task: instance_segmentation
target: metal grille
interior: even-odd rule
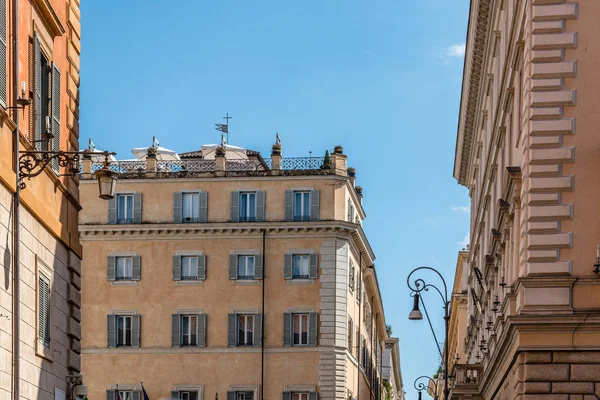
[[[216,164],[214,160],[182,160],[178,161],[157,161],[157,172],[207,172],[214,171],[216,167]]]
[[[295,158],[282,158],[281,163],[281,170],[320,170],[324,162],[324,157],[297,157]],[[265,161],[268,167],[272,168],[272,159],[266,159]]]
[[[257,160],[232,160],[226,161],[226,165],[225,167],[226,171],[254,171],[265,170],[264,165]]]
[[[146,173],[146,161],[114,161],[110,162],[108,166],[111,171],[121,173]],[[92,172],[96,172],[104,167],[104,162],[97,162],[92,164]]]

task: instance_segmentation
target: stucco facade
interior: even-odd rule
[[[600,396],[600,357],[599,294],[600,276],[594,272],[597,245],[600,241],[600,227],[594,222],[600,213],[600,205],[596,200],[600,187],[597,177],[599,140],[596,132],[599,78],[596,74],[600,60],[600,44],[596,38],[600,3],[592,1],[543,0],[525,1],[473,0],[471,4],[454,174],[459,183],[468,188],[471,199],[471,225],[468,318],[462,322],[466,326],[465,365],[459,365],[453,397],[475,396],[487,399],[545,398],[560,399]]]
[[[209,154],[208,149],[182,154],[180,161],[167,162],[149,158],[136,162],[115,162],[110,167],[121,172],[115,202],[107,204],[96,198],[96,185],[88,173],[97,167],[89,160],[83,166],[81,198],[84,205],[80,220],[80,233],[84,251],[82,343],[83,368],[91,398],[114,398],[117,389],[127,398],[138,399],[142,385],[151,398],[201,399],[223,398],[310,400],[315,399],[380,398],[381,358],[386,333],[383,309],[373,265],[374,255],[360,224],[366,216],[361,204],[362,194],[340,148],[331,156],[331,166],[314,159],[283,159],[276,145],[271,160],[263,160],[258,153],[223,145],[221,155]],[[125,258],[133,260],[130,276],[120,267]]]

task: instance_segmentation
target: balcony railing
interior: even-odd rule
[[[324,162],[324,157],[297,157],[293,158],[281,158],[281,170],[317,170],[322,169]],[[271,168],[272,166],[272,159],[265,159],[266,164]]]
[[[206,160],[201,159],[197,160],[189,160],[167,161],[157,161],[157,172],[210,172],[215,170],[216,166],[215,160]]]
[[[454,369],[452,391],[452,398],[457,398],[463,395],[475,396],[478,395],[479,385],[483,372],[483,366],[480,364],[455,364]]]

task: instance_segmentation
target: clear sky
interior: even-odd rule
[[[459,187],[452,176],[469,0],[306,0],[302,1],[188,0],[91,0],[82,2],[81,144],[83,148],[90,136],[98,148],[119,152],[117,158],[132,158],[130,148],[150,145],[154,134],[162,146],[184,152],[221,140],[214,127],[228,111],[233,117],[230,123],[230,144],[261,151],[267,158],[278,131],[282,140],[284,157],[320,155],[337,145],[343,145],[349,165],[357,169],[357,183],[364,188],[364,206],[368,215],[364,227],[377,256],[376,265],[388,323],[400,339],[402,371],[408,400],[417,397],[412,382],[419,375],[434,374],[440,361],[427,323],[408,321],[407,316],[412,306],[406,283],[407,274],[417,266],[426,265],[441,269],[451,288],[458,250],[464,245],[468,229],[468,198],[466,189]],[[425,297],[439,340],[443,338],[442,302],[431,293]]]

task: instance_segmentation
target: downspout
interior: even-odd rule
[[[260,396],[261,400],[263,399],[264,387],[264,372],[265,350],[265,337],[264,333],[265,323],[265,314],[264,310],[265,306],[265,296],[266,260],[266,231],[264,228],[262,231],[262,245],[263,265],[262,288],[262,302],[261,311],[262,315],[261,322],[261,392]]]
[[[13,159],[15,175],[15,188],[13,202],[13,292],[12,296],[13,340],[13,365],[12,398],[15,400],[20,400],[19,388],[20,378],[20,280],[20,258],[19,254],[20,236],[20,220],[19,216],[20,204],[20,188],[19,157],[20,133],[17,102],[18,92],[18,0],[13,0],[13,72],[13,118],[16,126],[13,132],[14,159]]]
[[[371,314],[371,333],[370,331],[371,339],[371,349],[374,354],[374,341],[375,331],[376,327],[373,320],[373,314]],[[370,396],[372,400],[374,396],[373,384],[373,380],[371,379]],[[374,296],[372,296],[371,299],[371,303],[374,309]],[[370,362],[372,362],[372,358],[373,354],[371,354],[371,358]]]
[[[356,399],[359,400],[360,392],[360,359],[361,343],[360,339],[362,335],[360,334],[361,330],[361,320],[362,300],[361,296],[362,294],[362,252],[359,253],[359,280],[356,284],[360,287],[360,291],[357,289],[357,295],[360,300],[359,305],[358,331],[359,332],[357,343],[358,341],[357,362],[358,360],[357,377],[357,392]]]

